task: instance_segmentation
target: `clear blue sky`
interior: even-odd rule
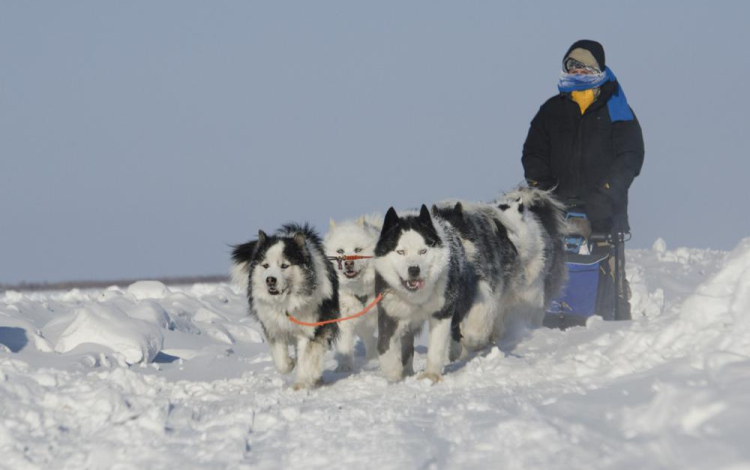
[[[317,2],[71,1],[0,1],[0,282],[114,278],[221,273],[228,269],[228,246],[289,221],[309,221],[325,231],[327,221],[449,198],[486,200],[522,181],[521,149],[530,121],[541,103],[554,94],[562,55],[572,42],[582,38],[599,39],[645,131],[646,164],[631,190],[632,247],[648,247],[661,235],[669,245],[729,249],[750,233],[750,211],[746,207],[750,125],[747,79],[750,75],[750,2],[455,2],[439,1]]]

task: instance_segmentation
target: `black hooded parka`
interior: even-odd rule
[[[554,188],[556,195],[566,202],[575,201],[585,206],[595,231],[608,231],[615,228],[626,232],[630,229],[627,216],[628,190],[633,180],[640,172],[644,157],[644,144],[640,125],[634,113],[632,120],[612,122],[607,104],[608,100],[617,89],[619,83],[610,81],[601,86],[598,98],[581,114],[579,105],[571,98],[570,93],[560,93],[543,104],[532,121],[523,149],[522,161],[526,179],[529,183],[542,189]]]

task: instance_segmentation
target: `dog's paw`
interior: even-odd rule
[[[340,353],[336,355],[337,367],[335,371],[340,373],[345,372],[351,372],[353,369],[353,357],[348,354],[342,354]]]
[[[383,374],[383,377],[390,383],[395,383],[400,382],[404,380],[404,376],[400,374]]]
[[[352,371],[353,369],[352,365],[350,362],[346,362],[342,361],[341,363],[340,361],[335,371],[339,373],[347,373]]]
[[[312,383],[304,381],[302,382],[295,382],[292,386],[292,390],[297,391],[306,390],[315,388],[321,385],[322,383],[322,379],[320,379]]]
[[[464,349],[461,343],[453,341],[450,348],[449,355],[449,361],[452,362],[459,360],[464,354]]]
[[[435,384],[441,381],[442,381],[442,375],[437,373],[431,372],[422,372],[418,377],[419,380],[429,379],[432,383],[433,384]]]
[[[284,374],[290,373],[294,368],[295,366],[295,362],[294,360],[290,360],[290,361],[280,366],[276,366],[279,373]]]

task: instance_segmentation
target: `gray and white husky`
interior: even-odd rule
[[[541,327],[545,307],[564,283],[566,272],[562,240],[564,229],[564,207],[549,193],[529,188],[517,188],[493,203],[443,202],[433,206],[433,212],[447,220],[456,228],[477,276],[478,282],[477,294],[461,327],[462,344],[468,350],[476,350],[504,337],[509,323],[514,322],[520,326]]]
[[[235,247],[232,254],[234,265],[232,273],[233,280],[246,291],[251,315],[258,319],[270,348],[275,367],[281,373],[290,373],[296,364],[289,354],[289,345],[295,346],[297,371],[294,389],[309,388],[318,385],[322,377],[324,356],[329,344],[337,338],[339,331],[336,322],[320,326],[303,326],[292,323],[289,318],[289,314],[304,322],[313,323],[338,318],[339,307],[337,274],[325,256],[319,236],[307,225],[286,224],[271,236],[260,230],[258,239]]]
[[[506,314],[513,305],[516,295],[524,287],[524,271],[517,247],[509,238],[508,228],[500,221],[498,208],[491,204],[462,202],[442,202],[433,206],[433,213],[447,220],[457,229],[472,266],[475,270],[478,284],[475,297],[461,327],[462,345],[468,350],[481,349],[502,336],[504,332]]]
[[[567,268],[565,262],[565,252],[563,239],[568,230],[565,218],[566,206],[550,192],[524,186],[520,186],[515,189],[504,194],[498,201],[498,208],[516,222],[514,236],[524,238],[523,232],[538,233],[542,243],[542,255],[538,255],[538,247],[535,246],[533,250],[527,249],[526,257],[543,258],[543,265],[541,269],[544,287],[544,307],[548,306],[551,300],[559,294],[567,279]],[[532,261],[532,271],[540,268]],[[526,247],[519,240],[519,246]],[[512,207],[516,210],[508,212]]]
[[[424,204],[419,212],[402,213],[400,217],[392,207],[387,211],[375,251],[374,265],[376,270],[375,291],[387,294],[378,305],[378,348],[381,369],[388,380],[396,381],[413,372],[414,338],[425,322],[429,322],[429,341],[426,368],[419,378],[428,378],[434,383],[441,379],[444,366],[452,355],[451,340],[459,343],[459,324],[472,305],[477,286],[475,272],[470,265],[457,231],[448,221],[430,213]]]
[[[374,216],[363,216],[357,220],[340,223],[331,220],[329,230],[324,239],[325,252],[330,257],[338,257],[354,255],[373,257],[382,222],[382,215],[378,219]],[[342,317],[356,314],[361,311],[375,299],[375,270],[370,258],[359,260],[332,261],[338,275],[339,283],[339,299]],[[377,318],[376,312],[370,312],[361,317],[339,323],[341,333],[336,345],[338,367],[340,371],[351,370],[353,363],[353,354],[356,337],[360,338],[364,344],[367,361],[377,357],[376,344]]]

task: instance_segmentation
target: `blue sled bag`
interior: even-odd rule
[[[552,328],[565,328],[573,326],[584,326],[589,316],[600,315],[606,320],[614,319],[614,280],[610,267],[611,247],[607,244],[590,243],[586,235],[574,234],[565,238],[566,256],[566,264],[568,271],[568,280],[559,297],[553,300],[547,308],[543,325]],[[588,223],[585,213],[569,212],[566,216],[566,220],[581,219]]]

